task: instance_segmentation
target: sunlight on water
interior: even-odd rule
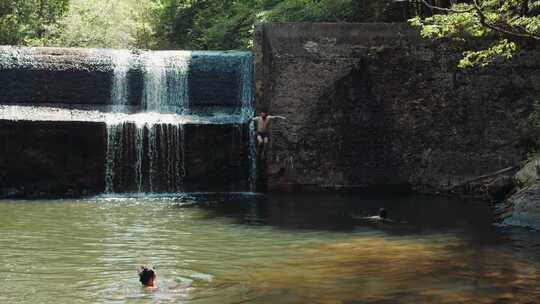
[[[0,120],[25,121],[54,121],[105,122],[110,124],[133,123],[141,126],[159,124],[231,124],[241,122],[241,114],[213,113],[209,113],[205,115],[162,114],[153,112],[137,113],[132,114],[122,113],[113,113],[107,112],[108,108],[98,109],[89,109],[84,107],[74,108],[57,105],[42,105],[38,106],[32,105],[0,105]]]
[[[145,113],[125,114],[117,113],[105,116],[107,124],[132,123],[139,127],[151,126],[158,124],[229,124],[236,123],[240,120],[240,115],[234,115],[222,113],[216,113],[212,115],[205,116],[197,115],[189,115],[167,114],[152,112],[143,112]]]
[[[540,297],[540,274],[539,235],[525,231],[507,231],[496,229],[485,218],[491,209],[472,204],[423,198],[400,199],[358,196],[278,197],[224,193],[220,194],[184,194],[163,196],[134,194],[121,197],[106,196],[87,200],[37,201],[0,201],[0,211],[5,217],[0,223],[0,262],[3,266],[0,299],[3,303],[180,303],[471,303],[535,303]],[[142,290],[135,273],[140,264],[154,265],[158,273],[158,290],[154,292]],[[362,214],[383,204],[397,221],[393,224],[367,223],[354,219],[356,214]]]

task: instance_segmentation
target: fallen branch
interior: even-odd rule
[[[495,172],[479,176],[473,178],[452,186],[444,190],[447,191],[451,191],[456,188],[481,180],[499,175],[508,172],[515,170],[521,167],[521,165],[522,164],[514,166],[505,168]]]

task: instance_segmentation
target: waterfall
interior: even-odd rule
[[[113,82],[111,91],[111,95],[113,107],[113,111],[123,111],[128,103],[128,79],[127,74],[130,68],[130,61],[131,53],[127,50],[112,50],[111,53],[111,58],[113,69]]]
[[[0,117],[4,120],[82,122],[106,126],[104,173],[106,193],[133,192],[173,192],[190,190],[201,191],[237,191],[254,190],[257,178],[256,143],[254,126],[245,126],[254,115],[253,98],[253,59],[251,53],[231,51],[161,51],[93,49],[34,48],[0,46],[0,72],[9,85],[0,95],[8,103],[0,105]],[[232,141],[227,140],[232,133]]]
[[[142,107],[142,113],[127,116],[123,113],[114,114],[107,122],[106,193],[114,193],[119,189],[140,192],[178,192],[183,190],[183,179],[185,175],[184,154],[185,146],[185,129],[181,120],[167,120],[163,122],[160,114],[177,113],[187,113],[189,105],[188,100],[189,96],[187,78],[189,63],[190,53],[177,51],[164,51],[160,52],[146,52],[141,57],[141,67],[143,78]],[[120,111],[125,110],[128,97],[128,85],[127,76],[130,66],[130,56],[126,56],[126,51],[112,51],[113,73],[113,81],[111,91],[113,107]]]
[[[144,80],[142,106],[146,112],[169,113],[184,113],[188,111],[189,89],[187,75],[190,58],[190,52],[182,51],[162,51],[146,53],[143,57],[143,74]]]
[[[107,125],[107,160],[106,193],[113,193],[119,190],[127,190],[131,192],[183,192],[183,179],[185,175],[184,159],[185,139],[184,124],[160,124],[146,123],[140,124],[132,122],[120,122]]]
[[[119,170],[117,165],[122,164],[123,149],[124,145],[123,138],[125,123],[114,119],[112,122],[106,120],[107,139],[106,162],[106,175],[105,179],[106,183],[106,193],[112,193],[115,189],[115,173]],[[112,50],[109,54],[111,58],[113,70],[113,80],[111,88],[111,95],[113,112],[123,111],[127,105],[128,101],[128,80],[127,76],[130,66],[130,59],[131,53],[127,50]],[[101,58],[105,54],[99,54]]]
[[[180,192],[184,190],[186,152],[186,122],[229,124],[240,126],[246,123],[253,116],[252,81],[252,56],[238,56],[238,53],[204,53],[204,55],[224,62],[224,67],[235,72],[230,75],[239,75],[238,101],[236,106],[240,110],[239,114],[231,115],[220,113],[213,113],[205,119],[191,113],[190,97],[188,76],[192,53],[185,51],[147,51],[137,54],[124,50],[110,52],[113,69],[111,95],[114,111],[107,116],[106,185],[106,193],[125,192]],[[142,76],[140,112],[132,114],[126,111],[129,104],[130,90],[127,76],[131,69],[139,69]],[[256,146],[253,126],[251,126],[249,140],[249,189],[254,192],[256,177]],[[213,65],[203,67],[212,70]]]
[[[242,58],[241,65],[241,71],[240,75],[241,79],[241,120],[249,124],[249,185],[251,193],[256,191],[257,177],[257,151],[256,132],[254,124],[249,121],[254,115],[253,96],[252,87],[253,81],[252,77],[253,73],[252,56]]]

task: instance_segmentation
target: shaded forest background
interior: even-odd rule
[[[407,22],[419,28],[423,37],[434,40],[440,39],[451,40],[463,50],[463,58],[458,65],[463,68],[488,65],[498,61],[510,59],[516,52],[537,46],[540,41],[540,0],[0,0],[0,44],[11,45],[114,48],[217,50],[242,50],[251,48],[254,26],[258,22]]]
[[[422,10],[419,3],[396,0],[111,0],[0,0],[0,44],[38,46],[95,47],[116,48],[173,49],[247,49],[251,47],[253,27],[256,22],[270,21],[279,22],[403,22]]]

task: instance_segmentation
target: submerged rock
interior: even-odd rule
[[[540,181],[536,181],[531,185],[519,191],[510,197],[507,202],[508,204],[508,210],[505,215],[504,224],[517,226],[528,227],[535,229],[540,230]]]

